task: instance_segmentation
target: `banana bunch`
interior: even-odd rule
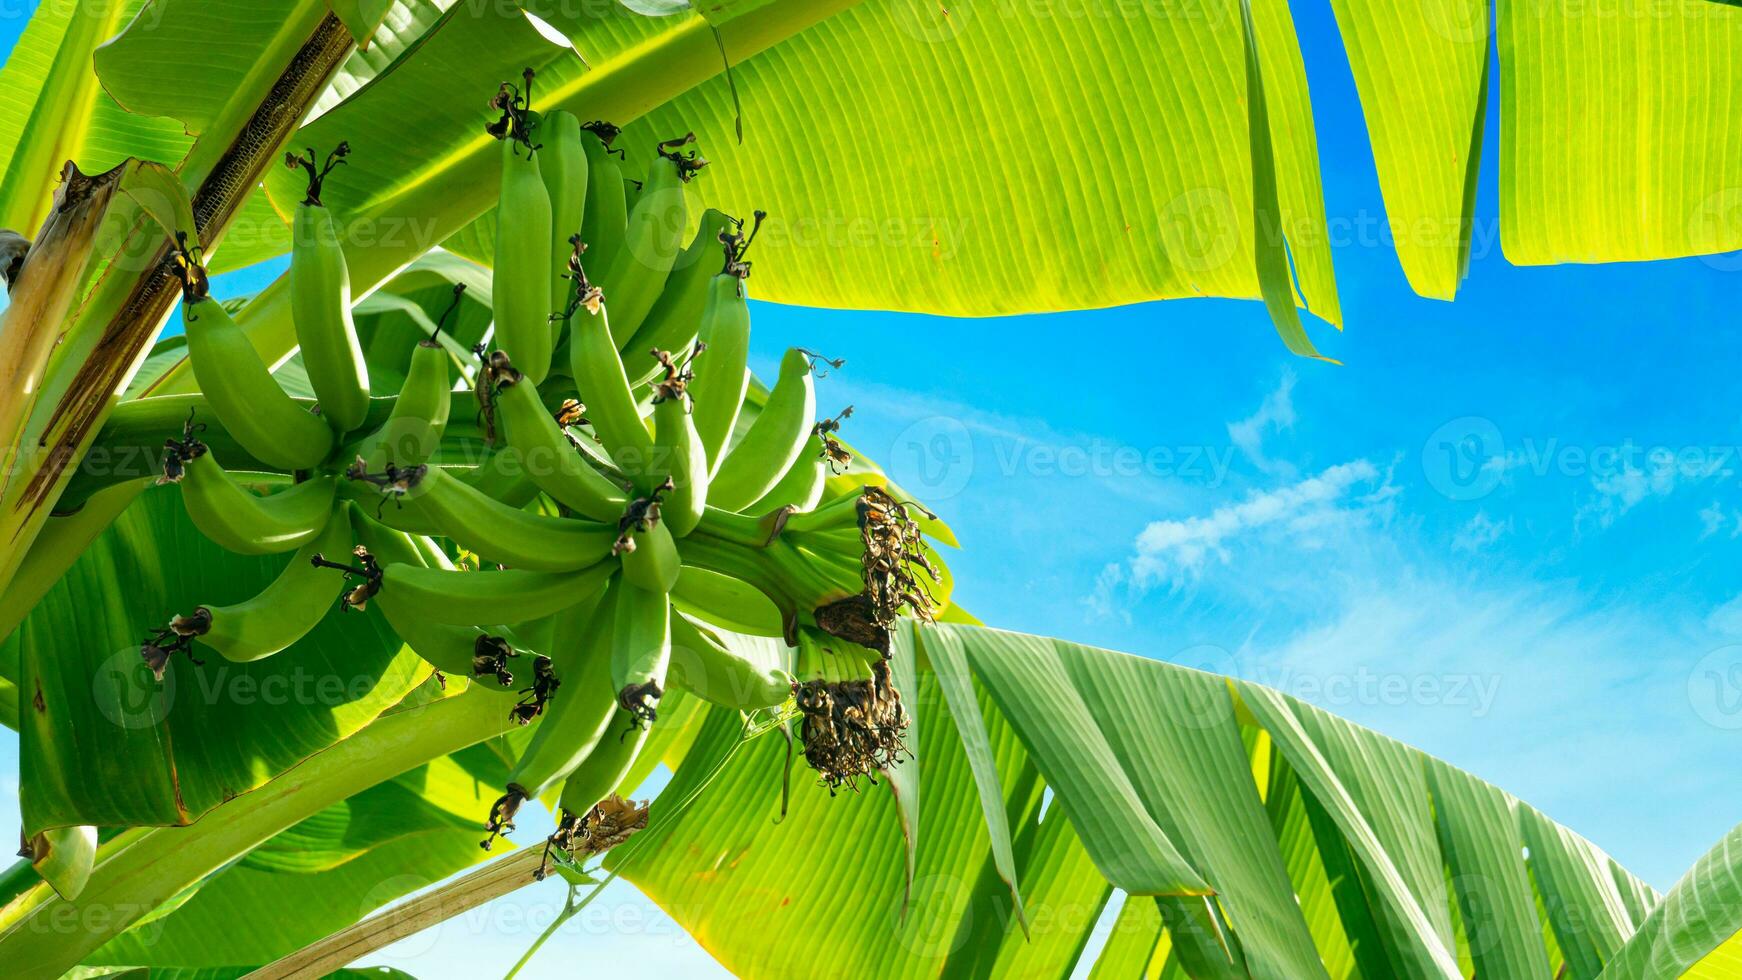
[[[329,614],[379,614],[437,677],[500,692],[512,719],[537,726],[486,821],[486,848],[528,799],[555,795],[562,810],[558,847],[616,837],[625,786],[670,685],[773,723],[800,718],[809,758],[830,790],[899,762],[906,717],[889,677],[889,629],[899,615],[931,616],[948,601],[948,581],[919,523],[930,515],[859,473],[839,436],[852,408],[818,419],[817,378],[844,363],[789,349],[767,396],[749,387],[748,252],[766,215],[748,225],[714,210],[693,214],[689,185],[707,166],[690,134],[658,143],[635,191],[613,125],[530,108],[531,73],[503,85],[490,104],[500,115],[486,130],[502,142],[491,334],[469,360],[442,333],[463,290],[410,357],[399,393],[373,398],[352,315],[344,252],[319,192],[351,151],[343,143],[321,163],[312,150],[286,160],[309,175],[309,192],[296,213],[290,280],[298,340],[317,400],[313,409],[287,394],[209,290],[198,245],[179,240],[172,256],[205,416],[185,419],[166,439],[162,483],[176,483],[193,525],[221,547],[245,555],[291,554],[280,575],[256,598],[180,611],[146,637],[141,653],[160,677],[178,652],[196,667],[202,647],[233,661],[253,661],[289,649]],[[472,399],[491,452],[481,461],[452,450],[453,403]],[[209,425],[250,459],[273,472],[228,472],[206,441]]]

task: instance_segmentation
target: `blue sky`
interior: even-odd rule
[[[1196,299],[1077,314],[979,320],[757,306],[754,356],[765,372],[788,345],[803,344],[850,361],[820,386],[819,407],[857,406],[846,435],[952,523],[965,548],[953,557],[960,601],[988,622],[1192,664],[1267,682],[1452,761],[1520,796],[1594,841],[1660,889],[1742,816],[1742,785],[1727,777],[1742,739],[1742,418],[1728,366],[1742,364],[1742,342],[1731,314],[1742,258],[1733,255],[1638,266],[1513,268],[1495,244],[1498,93],[1491,94],[1471,273],[1455,305],[1415,298],[1389,248],[1351,243],[1334,252],[1347,332],[1318,325],[1314,339],[1344,367],[1301,361],[1286,354],[1258,303]],[[1374,220],[1384,211],[1351,77],[1327,8],[1297,3],[1331,219]],[[407,943],[378,960],[419,972],[503,968],[537,931],[514,923],[561,903],[549,887]],[[529,972],[554,974],[567,954],[636,953],[643,967],[710,963],[674,926],[625,891],[614,904],[640,923],[571,927]],[[15,738],[0,738],[0,781],[16,786]],[[256,289],[265,273],[230,277],[230,291]],[[19,25],[0,23],[0,50]],[[0,820],[17,819],[7,792]]]

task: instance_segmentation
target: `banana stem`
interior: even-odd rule
[[[506,731],[511,724],[498,701],[486,692],[467,692],[413,708],[391,711],[354,735],[327,748],[268,783],[217,808],[191,827],[144,828],[127,831],[102,846],[88,884],[76,901],[61,900],[45,882],[32,887],[0,909],[0,961],[15,964],[15,978],[53,978],[72,967],[114,935],[182,890],[278,833],[329,806],[414,767]],[[66,921],[82,924],[72,931],[55,926]]]

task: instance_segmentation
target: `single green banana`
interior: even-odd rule
[[[784,532],[800,532],[823,531],[852,527],[856,528],[859,522],[859,507],[863,494],[856,490],[839,496],[823,500],[810,509],[791,514],[783,523]]]
[[[508,776],[507,791],[527,799],[539,797],[574,770],[598,744],[615,707],[610,674],[612,629],[615,618],[615,586],[608,585],[602,597],[594,602],[581,604],[559,615],[558,644],[552,649],[552,670],[559,683],[531,737]]]
[[[745,509],[747,513],[765,516],[788,506],[796,511],[808,511],[817,505],[825,491],[828,474],[828,462],[821,437],[813,431],[797,458],[774,486],[756,502]]]
[[[377,593],[364,601],[373,601],[404,644],[438,671],[451,676],[471,678],[489,690],[506,693],[517,690],[509,660],[523,657],[529,666],[536,654],[518,647],[506,631],[438,623],[413,613],[400,603],[398,594]],[[353,506],[351,516],[354,533],[379,564],[403,563],[427,564],[424,553],[408,535],[372,521]]]
[[[385,565],[381,573],[380,592],[396,591],[406,613],[453,626],[526,621],[559,612],[597,593],[616,569],[612,563],[599,562],[583,570],[567,572],[543,572],[515,569],[495,571],[461,571],[406,564]]]
[[[710,478],[706,451],[694,423],[691,400],[686,389],[692,372],[689,363],[679,366],[672,355],[666,355],[667,377],[656,387],[653,398],[654,442],[654,462],[657,474],[668,478],[674,488],[662,498],[661,516],[672,536],[680,538],[690,533],[701,520],[708,501]]]
[[[707,626],[693,622],[685,616],[673,614],[671,620],[672,649],[669,676],[673,684],[722,707],[748,711],[783,704],[791,694],[793,678],[782,668],[778,652],[765,648],[773,646],[741,639],[730,644]]]
[[[497,387],[496,410],[510,450],[519,455],[521,467],[534,484],[561,504],[591,519],[603,521],[615,520],[622,512],[626,501],[626,492],[583,458],[542,402],[535,384],[524,379]]]
[[[582,142],[583,137],[578,118],[563,109],[545,113],[540,121],[537,135],[540,143],[540,173],[550,204],[551,216],[550,311],[563,310],[568,299],[569,283],[565,277],[571,237],[582,234],[588,178],[588,161]]]
[[[620,249],[626,232],[627,212],[621,163],[622,151],[614,151],[610,146],[620,131],[609,123],[594,121],[583,126],[582,147],[587,160],[586,196],[582,228],[582,238],[589,252],[596,256],[608,256]]]
[[[674,588],[682,568],[677,546],[663,519],[636,523],[626,529],[617,542],[625,580],[643,589],[665,593]]]
[[[570,330],[571,371],[581,400],[587,407],[587,417],[616,466],[640,489],[649,489],[652,441],[610,332],[608,305],[595,314],[577,313],[572,319]]]
[[[559,826],[582,820],[601,802],[616,791],[633,791],[634,787],[625,787],[620,784],[632,772],[651,731],[648,726],[635,724],[628,714],[619,708],[607,717],[603,734],[592,752],[577,766],[564,783],[558,805],[563,812]]]
[[[537,497],[540,488],[528,476],[523,462],[517,453],[498,450],[490,452],[477,466],[455,470],[451,474],[468,486],[490,497],[513,507],[523,507]]]
[[[723,461],[748,385],[747,363],[750,331],[750,318],[745,295],[745,283],[739,275],[728,272],[713,276],[709,283],[698,339],[707,346],[707,355],[700,360],[690,391],[694,401],[695,424],[707,452],[711,472],[717,472]]]
[[[188,462],[180,484],[183,502],[190,518],[203,535],[227,550],[241,554],[258,555],[293,551],[317,537],[330,521],[337,481],[329,476],[316,477],[263,497],[257,496],[236,483],[204,448]]]
[[[266,464],[289,471],[311,468],[327,457],[335,444],[332,428],[295,401],[279,386],[249,340],[218,302],[207,296],[183,302],[183,314],[189,359],[196,379],[218,421],[243,449]]]
[[[703,215],[697,232],[690,244],[678,255],[662,292],[631,340],[621,347],[621,353],[627,355],[653,349],[680,352],[689,348],[697,336],[712,279],[718,271],[722,250],[721,233],[733,227],[735,223],[719,210],[709,209]],[[657,375],[657,366],[648,375],[635,380],[647,382]]]
[[[309,179],[307,194],[294,213],[291,262],[289,270],[292,314],[306,372],[316,394],[323,418],[340,434],[358,428],[370,408],[368,371],[351,316],[351,287],[345,258],[332,214],[319,201],[323,181],[350,151],[342,141],[319,170],[312,148],[303,157],[290,152],[286,157],[287,166],[306,169]]]
[[[744,509],[768,493],[798,458],[813,428],[815,413],[815,395],[810,354],[793,347],[783,359],[778,380],[768,400],[740,441],[733,446],[715,473],[709,487],[709,502],[715,507],[735,511]]]
[[[550,316],[558,308],[551,305],[551,202],[540,174],[540,161],[528,145],[511,136],[502,140],[500,193],[499,197],[492,295],[496,345],[509,354],[518,369],[536,382],[543,380],[549,368],[553,344]]]
[[[693,150],[684,155],[681,148],[694,142],[693,133],[660,145],[628,219],[622,247],[605,258],[599,280],[611,317],[611,328],[615,344],[621,348],[633,337],[659,297],[683,243],[682,235],[687,223],[687,198],[685,185],[701,163]]]
[[[424,462],[438,449],[450,414],[451,396],[450,356],[435,340],[425,339],[415,347],[399,395],[387,420],[358,447],[357,454],[363,458],[369,471],[381,473],[389,463],[401,467],[413,467]]]
[[[180,635],[191,635],[232,662],[251,662],[276,654],[303,638],[337,605],[342,581],[313,560],[320,556],[343,556],[350,552],[352,539],[350,524],[342,508],[333,508],[322,532],[299,549],[272,583],[252,598],[227,606],[199,606],[190,617],[178,617],[179,626],[171,626]]]
[[[784,632],[781,610],[761,591],[740,579],[702,567],[684,565],[669,598],[680,611],[737,633],[767,637],[782,637]]]
[[[408,495],[418,511],[446,536],[460,546],[485,558],[530,571],[561,572],[585,568],[608,557],[619,534],[615,526],[569,518],[548,517],[508,506],[476,490],[438,468],[428,468]]]
[[[656,720],[658,703],[664,694],[671,657],[671,606],[666,592],[642,588],[625,579],[616,590],[616,608],[611,637],[611,677],[619,708],[638,723],[650,723]]]

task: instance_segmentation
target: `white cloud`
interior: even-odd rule
[[[1513,520],[1510,516],[1503,521],[1496,521],[1489,517],[1485,511],[1480,511],[1455,535],[1452,543],[1454,550],[1469,552],[1479,552],[1512,532],[1514,527]]]
[[[1698,513],[1702,526],[1700,541],[1711,537],[1728,527],[1728,538],[1734,539],[1742,536],[1742,511],[1734,510],[1727,511],[1719,501],[1713,501],[1708,507],[1701,509]]]
[[[1292,478],[1296,471],[1292,464],[1269,459],[1263,451],[1264,436],[1270,431],[1281,432],[1292,430],[1296,417],[1292,401],[1292,391],[1297,378],[1292,370],[1285,370],[1276,389],[1267,396],[1253,415],[1227,425],[1228,434],[1235,446],[1256,466],[1263,472],[1276,472]]]
[[[1315,547],[1321,534],[1354,523],[1365,523],[1384,510],[1395,491],[1378,468],[1365,459],[1327,468],[1322,473],[1281,488],[1255,493],[1238,503],[1220,507],[1207,516],[1150,522],[1137,537],[1130,578],[1139,588],[1165,579],[1179,585],[1185,578],[1199,573],[1211,557],[1225,563],[1231,559],[1230,550],[1237,539],[1260,534],[1293,538],[1296,543]],[[1359,492],[1364,486],[1373,488],[1366,493]]]
[[[1669,497],[1679,488],[1698,484],[1711,478],[1722,478],[1730,474],[1718,461],[1701,456],[1691,459],[1665,449],[1657,449],[1644,453],[1644,466],[1634,464],[1631,446],[1620,457],[1620,465],[1592,473],[1590,479],[1595,496],[1579,507],[1574,516],[1575,529],[1581,528],[1589,521],[1605,529],[1644,501]],[[1710,523],[1712,507],[1701,511],[1701,521]]]

